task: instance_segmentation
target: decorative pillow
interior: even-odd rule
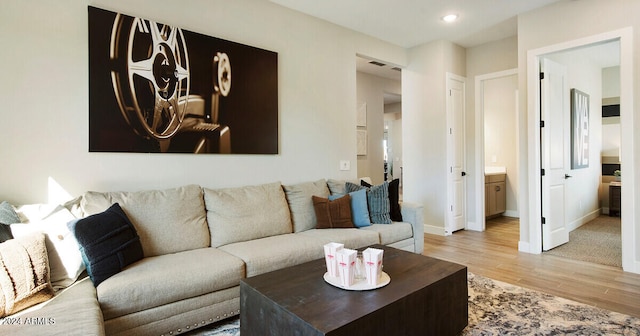
[[[45,235],[45,239],[50,269],[50,277],[53,288],[56,289],[65,288],[72,284],[85,269],[81,254],[78,248],[78,242],[67,226],[68,222],[76,219],[67,208],[61,207],[57,211],[40,221],[23,224],[11,224],[11,230],[14,237],[23,237],[34,232],[43,232]]]
[[[389,193],[390,209],[390,217],[392,221],[401,222],[403,221],[401,212],[401,208],[399,202],[399,179],[395,179],[388,183],[390,184],[388,189]],[[371,187],[372,185],[363,180],[360,181],[362,186]]]
[[[80,246],[80,251],[90,277],[96,287],[102,282],[122,270],[127,266],[143,258],[143,252],[139,237],[133,225],[118,203],[115,203],[104,212],[92,215],[82,219],[70,221],[67,225],[74,234]]]
[[[312,200],[317,219],[317,229],[336,228],[353,228],[354,226],[351,216],[351,198],[348,194],[344,196],[332,201],[328,199],[315,196],[312,196]]]
[[[220,189],[204,189],[204,197],[211,240],[211,247],[217,247],[233,243],[292,233],[291,217],[283,189],[280,182],[276,182],[262,185]]]
[[[283,186],[291,214],[291,218],[293,223],[294,232],[299,232],[309,230],[315,228],[317,223],[314,207],[312,200],[312,196],[327,198],[330,193],[325,180],[323,179],[313,182],[308,182],[295,185]]]
[[[47,300],[54,296],[53,290],[49,281],[49,269],[44,235],[40,232],[30,235],[10,240],[0,244],[0,317],[6,316]]]
[[[346,194],[347,193],[345,187],[346,181],[344,180],[328,179],[327,181],[327,185],[330,191],[331,195],[337,196],[341,196]]]
[[[127,216],[134,225],[140,238],[141,244],[146,257],[156,256],[203,248],[211,246],[209,230],[205,208],[202,186],[194,185],[186,185],[181,187],[158,190],[146,190],[131,192],[122,191],[118,192],[86,192],[79,203],[83,213],[82,217],[103,212],[113,204],[118,203],[126,212]]]
[[[391,224],[392,222],[390,216],[390,205],[388,193],[388,182],[385,181],[383,184],[369,187],[362,186],[349,182],[346,183],[346,190],[349,192],[357,191],[363,189],[367,189],[367,196],[369,215],[372,223],[383,224]]]
[[[359,228],[362,227],[370,226],[371,224],[368,208],[366,191],[367,190],[363,189],[358,191],[352,192],[348,194],[351,198],[351,212],[354,225]],[[328,200],[335,200],[344,196],[345,195],[330,195]]]
[[[18,215],[13,207],[10,203],[4,201],[0,203],[0,243],[1,243],[14,238],[8,225],[15,223],[20,223],[21,221]]]

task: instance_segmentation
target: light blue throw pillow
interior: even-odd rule
[[[351,206],[352,218],[355,226],[359,228],[369,226],[371,225],[368,208],[367,199],[366,189],[364,189],[353,192],[348,193],[351,197]],[[344,196],[345,195],[330,195],[328,200],[334,200]]]
[[[381,224],[393,224],[390,215],[390,205],[388,187],[388,183],[386,180],[383,184],[369,187],[362,186],[346,181],[345,188],[347,192],[351,192],[364,189],[367,190],[368,212],[369,210],[370,219],[372,223]]]

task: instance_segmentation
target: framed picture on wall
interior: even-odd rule
[[[365,130],[357,130],[357,155],[367,155],[367,131]]]
[[[358,104],[357,115],[357,126],[360,127],[366,127],[367,125],[367,106],[366,102],[365,102]]]
[[[274,52],[183,29],[176,26],[88,6],[89,42],[89,152],[252,154],[278,154],[278,55]]]
[[[575,88],[571,90],[571,97],[570,101],[571,105],[571,169],[577,169],[585,168],[589,167],[589,95]]]

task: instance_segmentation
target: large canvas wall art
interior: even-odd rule
[[[577,169],[589,167],[589,95],[576,89],[571,89],[571,169]]]
[[[193,32],[176,27],[89,6],[89,152],[195,153],[278,154],[278,53]]]

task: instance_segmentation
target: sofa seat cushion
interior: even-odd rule
[[[280,183],[263,184],[263,185],[221,189],[204,189],[204,198],[206,206],[207,219],[211,237],[211,247],[217,247],[233,243],[252,240],[277,235],[291,233],[292,229],[291,219],[284,192]]]
[[[342,243],[345,248],[356,249],[380,243],[379,236],[377,232],[354,228],[348,229],[339,228],[341,229],[315,229],[297,233],[295,234],[298,235],[308,237],[319,241],[323,245],[331,242]]]
[[[380,244],[386,245],[408,239],[413,237],[413,231],[411,223],[401,222],[394,222],[391,224],[374,224],[368,227],[362,228],[361,230],[375,231],[379,234],[380,238]]]
[[[245,277],[243,260],[215,248],[203,248],[178,253],[146,258],[132,265],[101,283],[97,288],[98,299],[104,315],[105,320],[164,305],[173,302],[205,294],[239,285],[240,279]]]
[[[242,259],[246,265],[246,276],[249,277],[292,266],[320,258],[324,255],[322,242],[315,238],[296,234],[286,234],[249,241],[231,244],[219,248]]]
[[[23,324],[6,324],[1,326],[0,334],[14,335],[47,336],[88,335],[104,336],[103,316],[96,298],[96,290],[89,278],[85,276],[70,286],[57,292],[53,298],[40,304],[31,307],[11,316],[13,318],[19,319]]]
[[[189,185],[173,189],[132,192],[88,192],[84,194],[80,203],[84,216],[101,213],[115,203],[119,204],[133,224],[138,233],[145,257],[155,256],[202,248],[210,246],[210,237],[206,219],[202,188],[196,185]]]

